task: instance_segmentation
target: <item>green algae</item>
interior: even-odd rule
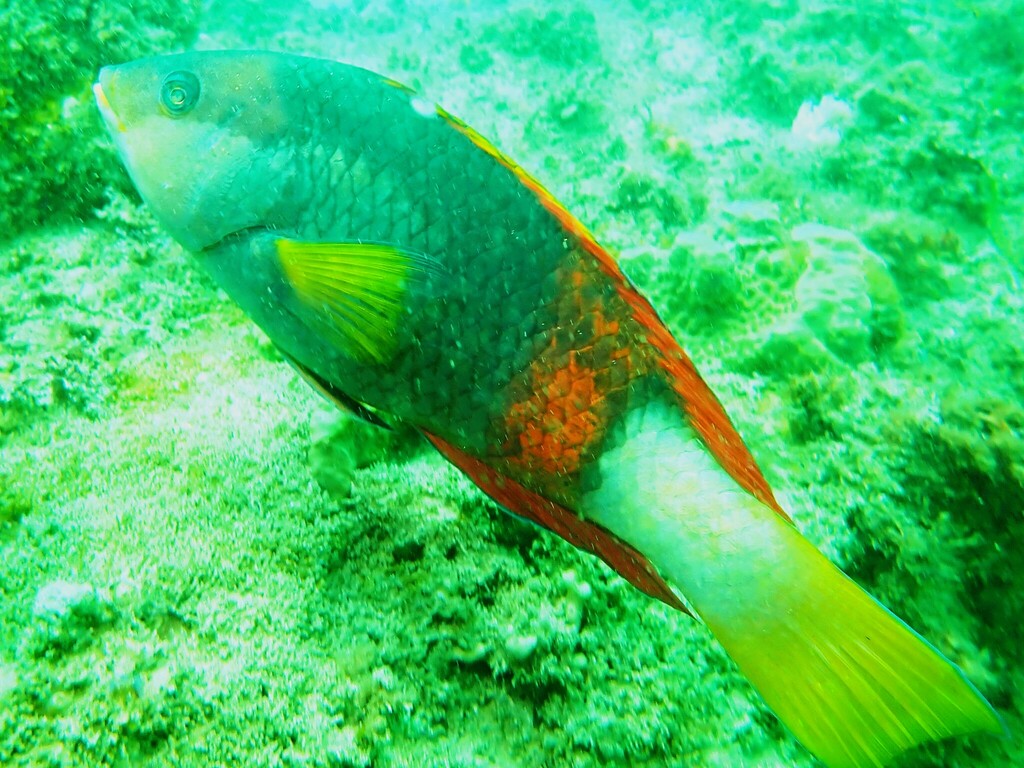
[[[490,31],[482,36],[482,42],[497,45],[518,56],[539,56],[553,64],[567,67],[574,70],[581,65],[598,64],[601,59],[601,49],[594,12],[582,4],[569,4],[566,10],[549,10],[539,13],[536,8],[525,6],[514,9],[508,17],[493,25]]]
[[[0,763],[15,765],[382,765],[811,765],[700,625],[647,599],[595,560],[501,512],[418,442],[332,415],[138,207],[80,94],[73,129],[101,149],[70,160],[92,170],[42,172],[66,146],[72,129],[61,126],[47,145],[25,121],[4,123],[28,153],[25,174],[5,176],[14,213],[0,255]],[[718,392],[803,532],[960,665],[1020,734],[1022,592],[1018,567],[1024,494],[1022,303],[1005,270],[1018,253],[1023,178],[1007,137],[1021,126],[1017,3],[986,3],[933,16],[916,3],[853,11],[839,2],[711,5],[701,19],[666,6],[578,4],[563,11],[453,6],[443,12],[413,2],[261,12],[224,1],[209,4],[204,44],[260,45],[339,56],[412,82],[496,140],[618,251]],[[837,354],[799,294],[809,263],[844,264],[842,243],[813,255],[796,228],[811,223],[841,230],[872,254],[833,309],[859,305],[856,354]],[[51,114],[73,80],[83,92],[99,60],[183,45],[195,31],[191,9],[171,19],[161,3],[148,3],[139,19],[174,31],[153,38],[123,18],[114,36],[77,22],[62,33],[87,54],[38,93]],[[855,120],[832,149],[793,146],[788,131],[802,103],[833,94],[856,106]],[[1007,765],[1023,759],[1018,741],[984,737],[924,748],[902,765]],[[63,195],[57,209],[84,216],[89,225],[26,231]],[[979,111],[959,97],[964,70],[992,92],[994,109]],[[709,49],[718,63],[708,71],[662,65]],[[54,47],[52,25],[13,37]]]

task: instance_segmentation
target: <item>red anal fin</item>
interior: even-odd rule
[[[463,471],[489,496],[514,514],[530,520],[556,534],[583,551],[596,555],[639,590],[682,612],[692,615],[651,564],[640,552],[599,526],[581,518],[570,510],[532,491],[437,436],[424,432],[428,440],[453,464]]]

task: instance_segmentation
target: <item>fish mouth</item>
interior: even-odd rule
[[[93,84],[93,92],[100,112],[104,120],[111,130],[122,134],[126,131],[126,127],[123,122],[118,116],[112,107],[103,88],[103,80],[109,80],[108,73],[108,69],[105,68],[100,71],[99,80]]]

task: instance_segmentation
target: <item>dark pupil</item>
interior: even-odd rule
[[[161,87],[160,96],[161,105],[167,114],[173,117],[180,117],[189,112],[195,105],[199,97],[200,87],[199,81],[193,73],[186,71],[177,71],[169,74],[165,78]]]

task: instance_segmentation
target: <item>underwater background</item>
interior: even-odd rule
[[[99,66],[181,48],[265,48],[334,58],[382,72],[437,100],[519,161],[591,229],[656,306],[720,397],[800,529],[831,558],[957,663],[1003,715],[1010,733],[927,746],[901,759],[900,766],[1024,766],[1024,152],[1024,2],[641,2],[537,3],[312,0],[308,2],[16,0],[0,8],[0,604],[0,764],[15,766],[814,766],[814,760],[785,732],[701,624],[636,591],[596,559],[498,509],[422,442],[356,422],[320,400],[143,208],[102,127],[89,90]]]

